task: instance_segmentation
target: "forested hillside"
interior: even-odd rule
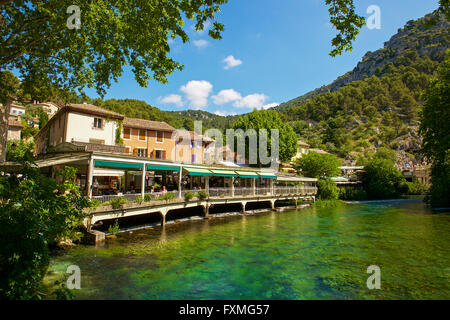
[[[382,145],[398,151],[403,163],[408,156],[412,162],[420,144],[420,138],[418,134],[418,115],[423,105],[422,93],[434,76],[438,66],[444,59],[446,50],[450,43],[449,24],[442,15],[438,23],[430,27],[431,14],[416,21],[411,21],[385,44],[384,48],[367,54],[354,70],[341,77],[330,85],[322,88],[309,96],[306,102],[300,97],[300,103],[290,102],[282,112],[301,139],[305,140],[314,147],[319,147],[336,154],[343,158],[356,160],[360,156],[373,152]]]

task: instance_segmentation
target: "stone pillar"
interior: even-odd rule
[[[86,189],[87,195],[90,200],[92,199],[93,183],[93,178],[94,164],[94,160],[91,155],[89,161],[87,173]]]
[[[254,196],[256,195],[256,179],[251,179],[251,185],[252,191],[251,195]]]
[[[161,226],[162,226],[164,227],[166,223],[166,214],[162,212],[161,213],[162,218],[161,222]]]
[[[270,179],[270,194],[273,195],[274,193],[274,179]]]
[[[209,206],[207,203],[204,207],[204,215],[205,219],[209,219]]]
[[[276,200],[272,200],[270,201],[271,203],[271,208],[274,212],[276,210],[275,205]]]
[[[146,174],[146,166],[144,162],[142,172],[141,189],[141,195],[143,199],[145,195]]]
[[[246,212],[245,208],[246,206],[246,202],[241,202],[242,208],[242,214],[244,214],[245,216]]]
[[[178,198],[181,199],[182,199],[182,169],[184,168],[180,167],[179,175],[178,180]]]
[[[231,177],[231,197],[234,197],[234,192],[235,194],[234,189],[234,184],[235,178],[233,177]]]
[[[205,188],[207,193],[209,194],[209,176],[206,176],[205,179]]]

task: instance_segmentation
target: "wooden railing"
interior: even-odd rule
[[[274,196],[291,196],[300,195],[304,196],[309,195],[316,195],[317,191],[317,187],[276,187],[272,188],[268,187],[266,188],[234,188],[234,191],[229,188],[211,188],[208,190],[201,190],[206,192],[211,199],[218,198],[243,197]],[[103,203],[118,198],[125,198],[130,201],[135,201],[137,198],[142,196],[139,192],[134,194],[126,194],[98,196],[91,197]],[[152,200],[155,200],[168,193],[156,192],[154,193],[146,193],[145,195]],[[195,196],[200,190],[182,190],[181,197],[183,200],[186,193],[191,192]],[[169,191],[169,193],[174,193],[174,198],[178,199],[178,190]]]

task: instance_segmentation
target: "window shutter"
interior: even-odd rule
[[[162,152],[162,159],[165,160],[166,160],[166,152],[164,149]]]

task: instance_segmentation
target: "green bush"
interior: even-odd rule
[[[193,192],[187,191],[184,196],[184,200],[187,202],[192,200],[194,197],[195,196]]]
[[[113,209],[117,209],[122,207],[124,204],[128,203],[128,200],[124,198],[116,198],[109,201],[109,202]]]
[[[120,227],[117,219],[116,218],[114,225],[110,225],[108,229],[109,233],[113,235],[117,235],[120,231]]]
[[[320,179],[318,182],[318,198],[322,200],[337,200],[339,196],[339,190],[335,182],[330,179]]]
[[[134,202],[138,204],[142,204],[144,202],[144,198],[143,200],[142,196],[138,196],[138,198],[137,196]]]
[[[144,202],[150,202],[152,199],[151,195],[147,194],[145,194],[144,197]]]
[[[171,192],[169,192],[164,195],[158,198],[158,200],[162,200],[167,201],[175,199],[175,193]]]
[[[420,182],[416,179],[415,178],[413,182],[406,182],[408,190],[407,193],[410,195],[426,195],[428,192],[428,187],[424,184]]]
[[[90,202],[90,208],[93,210],[95,210],[101,205],[103,204],[98,200],[96,199],[92,199]]]
[[[86,215],[83,210],[90,207],[89,201],[83,194],[74,181],[76,169],[68,167],[56,172],[56,176],[62,177],[62,181],[58,182],[52,178],[42,175],[37,168],[31,167],[29,163],[25,163],[18,174],[12,173],[7,176],[0,176],[0,209],[0,300],[11,300],[38,299],[42,298],[42,280],[47,270],[50,260],[49,246],[54,247],[60,240],[67,239],[79,240],[81,236],[79,229],[83,226],[83,222]]]
[[[368,198],[376,200],[379,199],[386,199],[395,198],[407,192],[407,187],[406,182],[401,172],[396,169],[391,159],[381,158],[376,157],[365,166],[365,171],[363,175],[363,180],[364,188],[367,193]]]
[[[203,201],[209,198],[209,196],[208,192],[207,192],[203,190],[202,190],[197,193],[197,197],[198,197],[200,201]]]
[[[367,199],[367,195],[365,191],[363,190],[359,190],[348,188],[341,188],[339,191],[339,198],[340,200],[351,201],[360,201],[365,200]]]

